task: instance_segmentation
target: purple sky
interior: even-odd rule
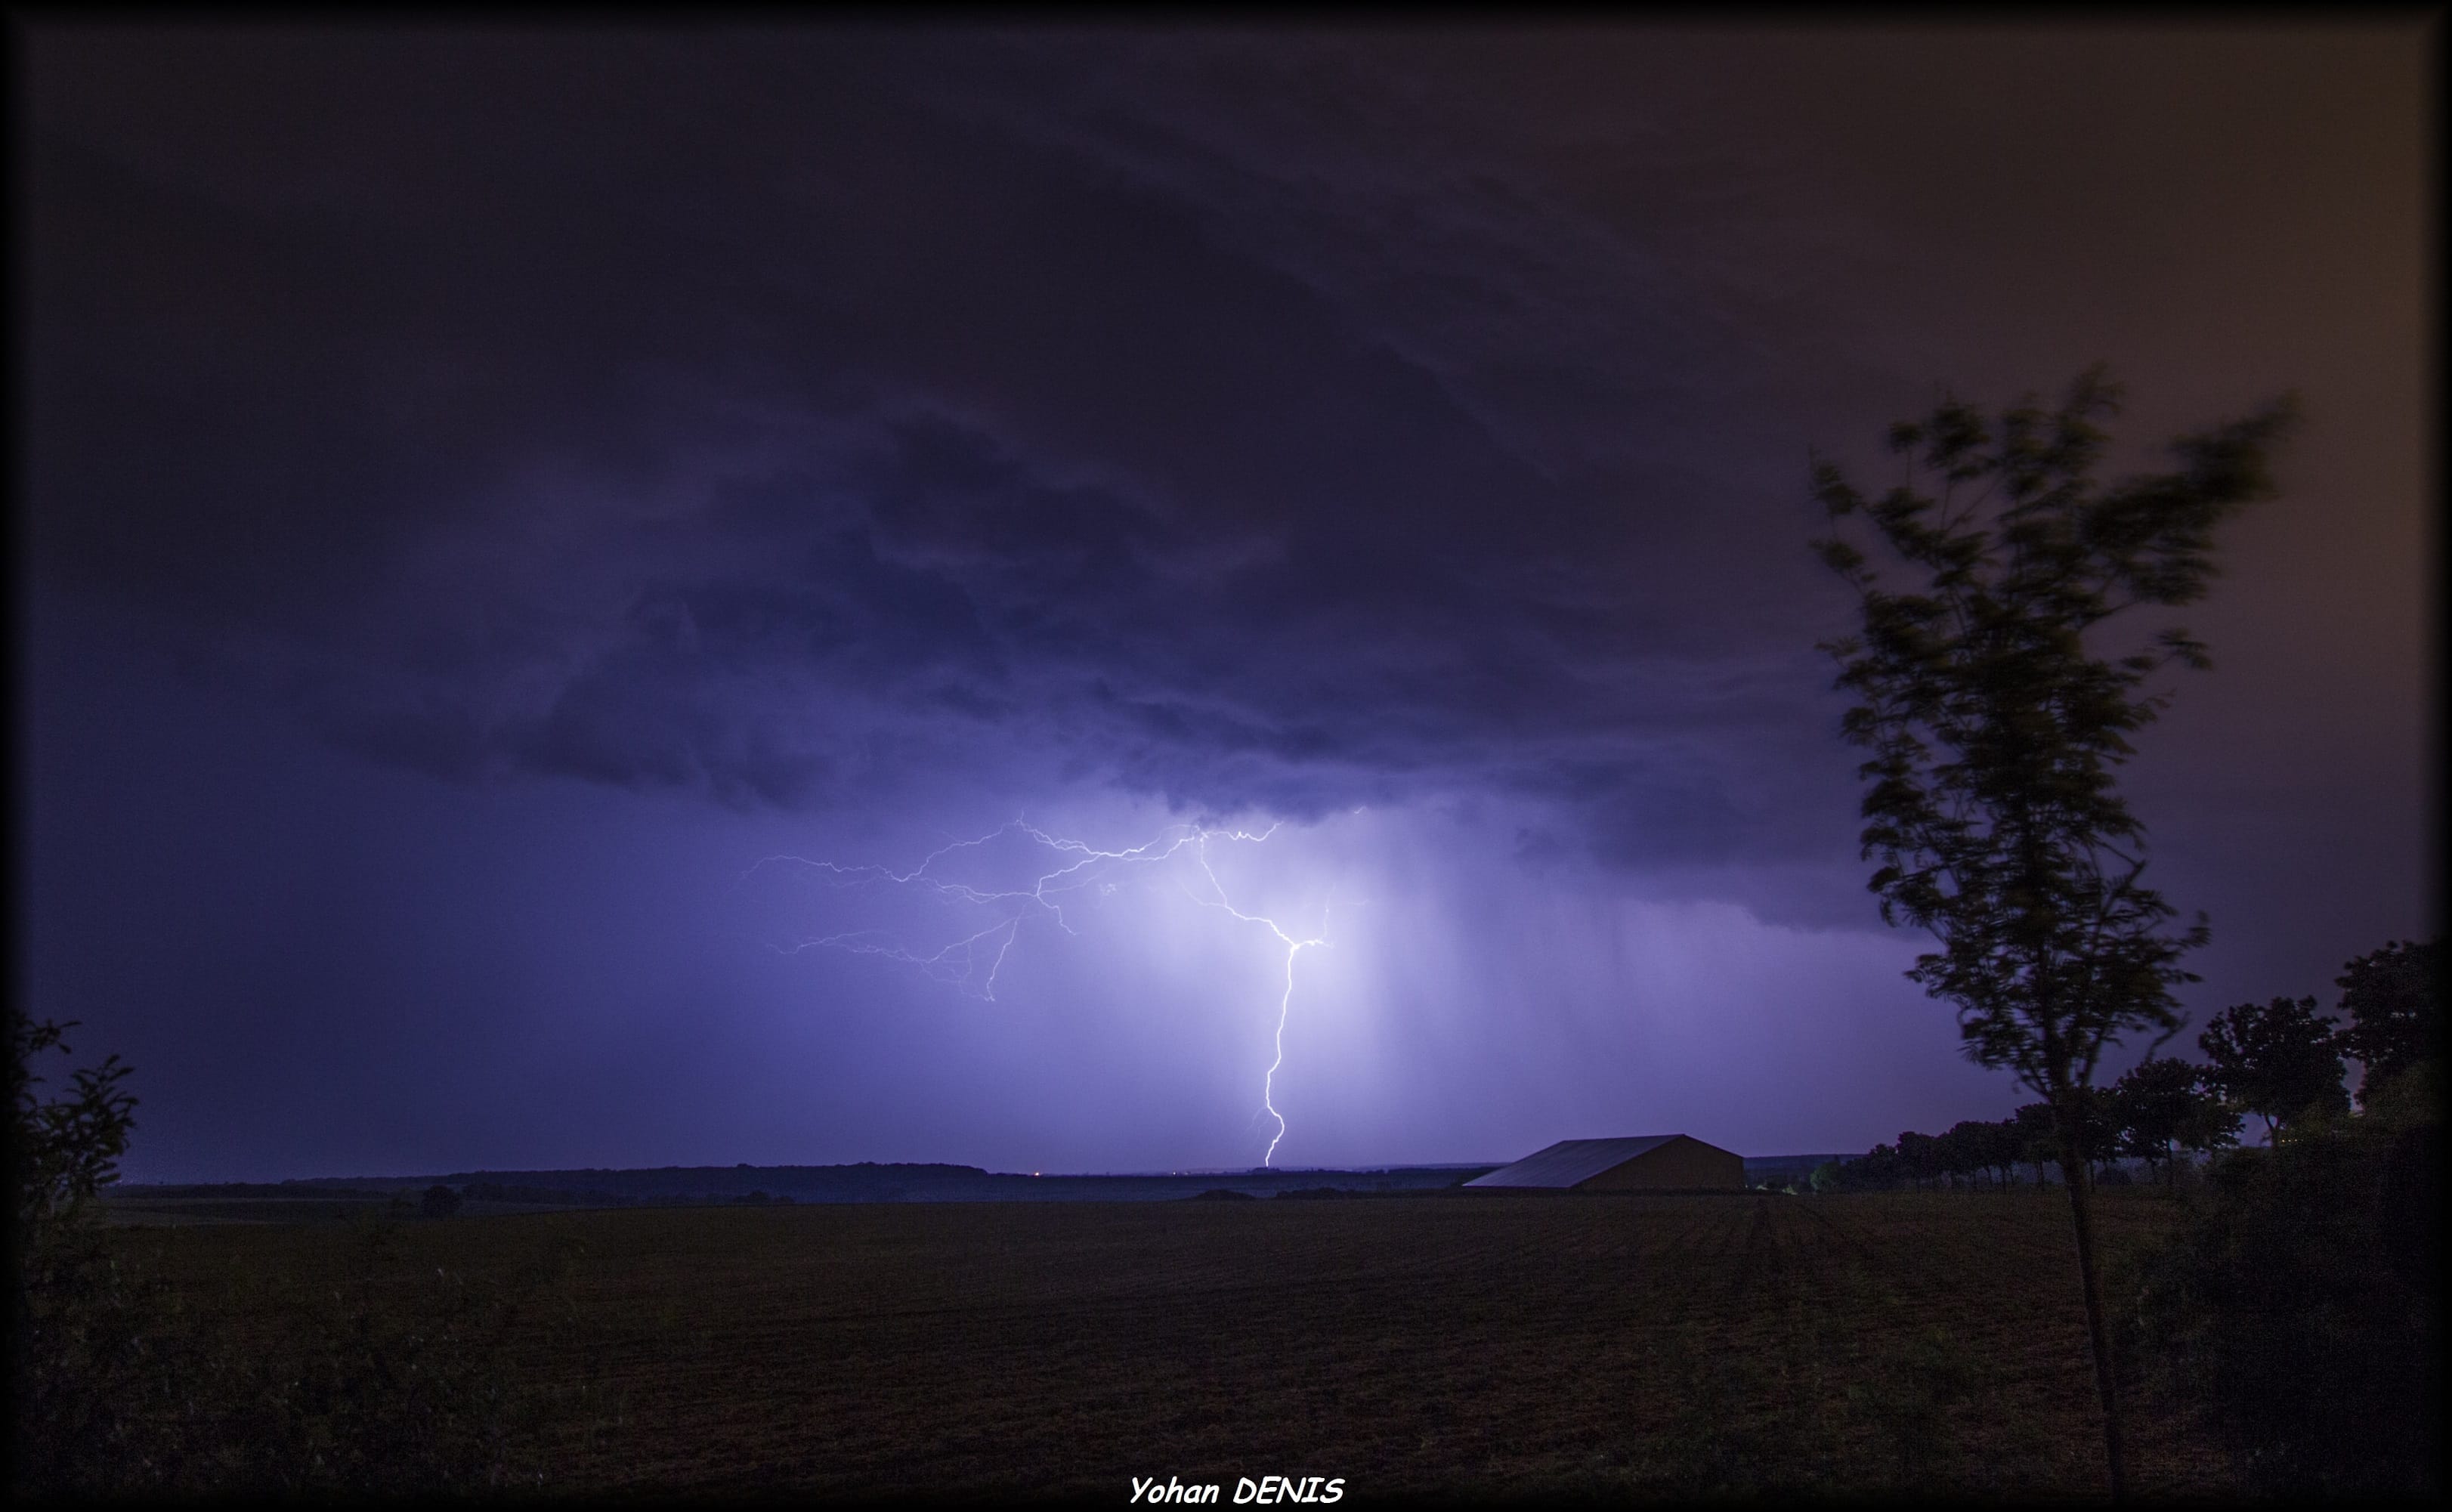
[[[2126,773],[2171,902],[2213,917],[2190,1008],[2330,987],[2343,961],[2430,923],[2436,518],[2428,503],[2431,31],[2411,20],[2378,27],[1778,31],[638,31],[21,26],[21,941],[26,1002],[137,1065],[136,1181],[618,1164],[939,1160],[1026,1171],[1249,1165],[1260,1160],[1287,947],[1205,893],[1303,939],[1274,1089],[1283,1166],[1511,1159],[1555,1139],[1681,1130],[1749,1154],[1855,1148],[2029,1100],[1960,1058],[1949,1011],[1901,978],[1922,940],[1880,927],[1854,849],[1856,786],[1819,639],[1846,627],[1851,602],[1809,556],[1809,448],[1879,477],[1881,431],[1950,389],[1996,405],[2107,359],[2131,390],[2121,468],[2153,466],[2155,443],[2297,388],[2308,419],[2282,463],[2284,494],[2227,532],[2225,580],[2187,622],[2215,650]],[[931,867],[975,896],[825,879],[777,855],[896,869],[1016,820],[1111,851],[1205,824],[1273,834],[1120,866],[1050,908],[990,899],[1063,862],[1009,835]],[[985,927],[997,982],[904,963]]]

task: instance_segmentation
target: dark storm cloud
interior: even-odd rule
[[[2215,919],[2188,1008],[2325,988],[2345,957],[2425,928],[2426,700],[2427,27],[1272,30],[24,27],[19,29],[27,998],[142,1068],[144,1176],[253,1178],[529,1165],[910,1159],[1082,1169],[1251,1163],[1258,1088],[1275,1084],[1295,1163],[1493,1159],[1572,1135],[1677,1126],[1750,1153],[1843,1148],[2008,1110],[2016,1090],[1959,1058],[1948,1013],[1901,978],[1921,942],[1882,933],[1855,855],[1856,789],[1819,640],[1846,627],[1847,594],[1809,556],[1809,448],[1882,486],[1881,429],[1949,387],[1991,406],[2109,358],[2134,393],[2114,468],[2152,464],[2143,446],[2299,388],[2310,423],[2282,459],[2283,497],[2224,533],[2225,584],[2190,616],[2223,670],[2189,682],[2125,774],[2173,903]],[[1322,930],[1291,1000],[1267,930],[1211,909],[1189,860],[1018,933],[994,1002],[889,956],[787,947],[885,925],[923,957],[981,922],[938,894],[821,885],[773,856],[897,867],[1016,818],[1092,845],[1134,846],[1187,817],[1295,821],[1216,856],[1236,905]],[[962,862],[1020,886],[1046,850],[1012,830]]]
[[[1468,154],[1449,162],[1393,75],[1357,71],[1335,48],[1288,50],[1295,72],[1229,46],[1191,81],[1089,46],[1089,89],[1048,92],[1044,45],[811,35],[729,41],[173,34],[52,43],[33,89],[34,549],[50,579],[146,607],[227,677],[278,694],[348,748],[458,777],[506,771],[705,791],[729,803],[819,806],[894,785],[919,767],[1047,764],[1213,810],[1258,805],[1295,815],[1419,788],[1507,783],[1586,812],[1566,824],[1609,855],[1743,853],[1773,831],[1738,821],[1713,756],[1628,762],[1629,741],[1691,724],[1750,656],[1722,611],[1749,595],[1671,562],[1710,501],[1678,488],[1700,442],[1675,438],[1688,395],[1726,380],[1671,273]],[[1792,710],[1775,701],[1714,737],[1740,745]]]

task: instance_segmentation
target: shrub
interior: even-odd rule
[[[2433,1064],[2422,1063],[2372,1095],[2367,1114],[2305,1118],[2279,1147],[2237,1152],[2212,1168],[2182,1234],[2127,1278],[2128,1330],[2137,1365],[2192,1403],[2227,1446],[2248,1489],[2266,1495],[2427,1496],[2439,1486],[2440,1307],[2435,1291],[2438,1113]]]

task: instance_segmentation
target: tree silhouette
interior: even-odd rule
[[[2333,1024],[2318,1012],[2315,997],[2276,997],[2264,1005],[2239,1004],[2217,1015],[2198,1041],[2209,1060],[2215,1081],[2228,1098],[2265,1120],[2269,1144],[2304,1113],[2346,1110],[2349,1104]]]
[[[2108,439],[2095,421],[2117,413],[2119,393],[2100,367],[2081,376],[2056,412],[2028,400],[1997,417],[1948,398],[1923,422],[1893,426],[1889,448],[1907,461],[1903,481],[1876,499],[1863,496],[1832,464],[1816,462],[1811,482],[1831,527],[1815,549],[1859,594],[1860,631],[1824,644],[1842,667],[1836,685],[1859,699],[1842,722],[1845,736],[1865,749],[1862,847],[1885,921],[1928,928],[1941,945],[1908,973],[1932,995],[1954,1003],[1968,1054],[1984,1065],[2008,1067],[2053,1106],[2060,1130],[2114,1496],[2126,1493],[2125,1455],[2096,1257],[2081,1099],[2106,1048],[2139,1031],[2173,1034],[2183,1024],[2171,988],[2193,978],[2178,963],[2206,937],[2204,922],[2177,936],[2166,927],[2175,910],[2143,882],[2146,837],[2112,777],[2168,697],[2145,686],[2161,667],[2208,666],[2204,647],[2175,627],[2101,655],[2086,643],[2129,609],[2180,607],[2200,598],[2213,573],[2213,528],[2274,489],[2266,458],[2289,424],[2288,402],[2175,443],[2180,468],[2103,487],[2090,477]],[[1842,530],[1857,516],[1920,581],[1895,593]],[[1918,492],[1919,472],[1939,477],[1938,493]]]
[[[1972,1178],[1978,1170],[1995,1174],[2004,1162],[1999,1158],[2002,1144],[2000,1124],[1982,1121],[1963,1121],[1939,1135],[1946,1168],[1955,1177]]]
[[[44,1051],[70,1052],[62,1036],[77,1025],[30,1021],[12,1001],[7,1007],[11,1123],[8,1149],[13,1191],[10,1360],[13,1490],[55,1494],[83,1487],[91,1467],[129,1449],[144,1418],[127,1376],[144,1345],[126,1279],[102,1243],[96,1220],[100,1190],[114,1180],[133,1124],[135,1099],[119,1085],[130,1071],[112,1054],[97,1066],[75,1068],[59,1095],[45,1096],[36,1060]]]
[[[2340,1050],[2361,1061],[2363,1070],[2358,1100],[2363,1108],[2369,1093],[2415,1063],[2441,1057],[2440,1008],[2443,978],[2441,940],[2422,944],[2394,942],[2347,963],[2335,985],[2343,990],[2339,1008],[2350,1023],[2337,1036]]]
[[[2032,1166],[2036,1185],[2044,1183],[2043,1164],[2060,1162],[2060,1147],[2055,1119],[2050,1104],[2039,1102],[2019,1106],[2009,1123],[2016,1132],[2018,1158]]]
[[[2074,1145],[2084,1152],[2087,1178],[2098,1179],[2114,1166],[2119,1156],[2120,1131],[2119,1110],[2111,1088],[2085,1085],[2073,1089],[2068,1107],[2055,1111],[2056,1123],[2065,1123],[2073,1111],[2078,1126]]]
[[[2207,1156],[2236,1147],[2243,1120],[2239,1107],[2223,1097],[2207,1072],[2199,1072],[2198,1097],[2176,1130],[2175,1140],[2181,1149]]]
[[[2150,1057],[2119,1078],[2111,1090],[2120,1151],[2163,1166],[2166,1184],[2176,1183],[2174,1150],[2206,1095],[2201,1090],[2202,1067],[2174,1059]]]

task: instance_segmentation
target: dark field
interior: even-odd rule
[[[547,1487],[852,1493],[1023,1491],[1128,1495],[1132,1476],[1221,1483],[1270,1474],[1344,1476],[1348,1502],[1398,1492],[1806,1490],[1863,1494],[1892,1488],[2050,1497],[2097,1493],[2102,1462],[2066,1204],[2054,1191],[1831,1197],[1388,1198],[1336,1202],[927,1204],[659,1209],[507,1215],[398,1225],[377,1284],[407,1299],[438,1282],[523,1295],[516,1376],[559,1404],[542,1435]],[[271,1330],[282,1291],[330,1298],[359,1262],[363,1233],[326,1224],[126,1229],[113,1241],[157,1255],[189,1310]],[[2136,1482],[2147,1493],[2224,1493],[2223,1463],[2149,1400],[2132,1404]],[[2104,1221],[2113,1264],[2176,1216],[2152,1193],[2106,1194]]]

